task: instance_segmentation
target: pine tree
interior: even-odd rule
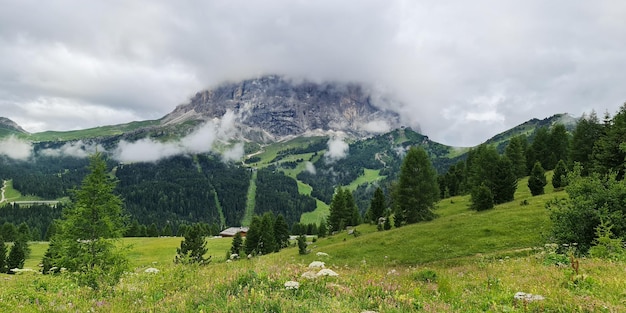
[[[591,112],[589,116],[584,115],[578,122],[573,132],[569,157],[571,162],[578,162],[582,167],[581,175],[586,176],[591,172],[593,165],[592,155],[596,141],[602,136],[602,127],[595,112]]]
[[[328,232],[327,223],[325,219],[322,219],[318,228],[318,237],[320,238],[325,238]]]
[[[514,199],[514,195],[517,188],[517,178],[514,172],[514,167],[511,161],[505,156],[499,158],[495,165],[495,170],[496,168],[493,184],[493,203],[498,204],[512,201]]]
[[[622,145],[626,136],[626,102],[611,120],[606,122],[603,129],[604,135],[599,138],[595,144],[593,153],[594,163],[594,171],[604,174],[611,172],[617,173],[617,179],[623,179],[625,170],[624,163],[626,159],[626,150]]]
[[[198,264],[202,265],[210,263],[210,258],[205,258],[204,256],[207,252],[205,237],[199,224],[194,224],[187,232],[183,240],[181,241],[180,246],[177,250],[177,255],[174,261],[175,263],[188,264]]]
[[[554,170],[554,172],[552,180],[552,184],[555,189],[558,189],[566,186],[567,185],[566,181],[567,169],[564,161],[563,160],[559,160]]]
[[[168,223],[163,229],[161,233],[162,236],[166,236],[169,237],[173,236],[173,232],[170,224]]]
[[[6,273],[6,266],[7,252],[7,248],[2,236],[0,236],[0,273]]]
[[[49,254],[58,257],[50,261],[54,266],[67,268],[71,272],[77,272],[80,283],[97,289],[101,283],[115,284],[127,268],[127,260],[114,243],[114,239],[121,237],[125,230],[125,217],[122,207],[122,200],[114,193],[116,182],[109,175],[105,161],[100,153],[90,156],[89,173],[83,181],[79,189],[74,191],[72,197],[72,205],[64,207],[62,219],[58,221],[58,231],[52,236],[51,240],[56,242],[55,248],[57,252]]]
[[[147,230],[147,236],[150,237],[159,237],[159,232],[157,227],[155,223],[151,223],[153,224],[150,224]]]
[[[370,209],[369,207],[371,221],[378,224],[379,218],[383,217],[386,207],[386,203],[385,196],[381,188],[379,186],[375,191],[370,203]]]
[[[249,228],[244,245],[244,250],[247,255],[260,253],[259,249],[259,245],[261,234],[262,223],[260,217],[256,215],[252,219]]]
[[[544,187],[546,186],[547,182],[545,175],[545,171],[542,166],[540,162],[536,162],[532,169],[528,182],[528,186],[533,196],[540,195],[544,193]]]
[[[276,245],[275,251],[277,252],[281,249],[288,247],[289,243],[289,228],[282,214],[279,214],[276,218],[274,225],[274,234]]]
[[[396,217],[402,219],[398,225],[406,224],[410,224],[433,219],[435,215],[432,211],[436,202],[439,198],[439,189],[437,181],[437,175],[424,148],[419,148],[411,147],[407,153],[402,164],[394,196],[394,200]]]
[[[16,240],[17,234],[17,230],[14,224],[13,224],[9,222],[5,222],[2,227],[2,232],[0,235],[2,235],[5,241],[10,242],[12,242]]]
[[[340,185],[337,189],[329,207],[329,212],[328,225],[331,232],[340,231],[347,226],[347,221],[345,220],[346,200],[343,189]]]
[[[233,238],[230,251],[231,254],[237,254],[237,255],[241,254],[241,253],[243,246],[243,240],[242,236],[240,232],[237,232]]]
[[[46,241],[50,241],[51,237],[56,233],[56,223],[55,221],[51,221],[49,225],[44,236],[44,240]]]
[[[476,187],[472,195],[472,203],[471,207],[473,210],[480,211],[491,209],[494,207],[493,195],[491,191],[485,184],[481,184],[477,189]]]
[[[32,236],[30,228],[25,222],[23,222],[18,226],[17,233],[18,231],[18,236],[22,236],[28,241],[33,239]]]
[[[563,124],[557,124],[552,127],[550,134],[549,141],[549,145],[552,161],[553,159],[552,169],[555,167],[559,160],[567,160],[569,155],[570,140],[570,136],[567,131]]]
[[[521,135],[512,138],[507,146],[505,150],[505,156],[511,161],[514,173],[517,178],[521,178],[527,175],[526,157],[525,152],[526,140],[526,136]]]
[[[16,240],[11,248],[8,256],[6,260],[6,264],[9,271],[12,269],[17,268],[21,269],[24,265],[24,263],[30,252],[27,241],[25,236],[21,235]]]
[[[274,215],[270,212],[266,212],[261,219],[261,229],[259,243],[259,253],[264,254],[268,254],[276,251],[276,243],[274,233]]]
[[[304,255],[308,253],[307,248],[306,236],[304,235],[300,235],[299,237],[298,235],[297,241],[299,252],[300,255]]]

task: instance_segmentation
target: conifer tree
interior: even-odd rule
[[[381,188],[379,186],[375,191],[372,199],[371,199],[369,211],[370,211],[370,218],[372,222],[377,223],[381,217],[383,217],[386,207],[386,203],[385,196]]]
[[[436,202],[439,198],[440,193],[437,181],[437,175],[424,148],[411,147],[407,153],[404,159],[401,167],[397,185],[394,192],[395,218],[401,219],[395,225],[410,224],[433,219],[435,215],[432,211]]]
[[[494,207],[493,195],[491,191],[485,184],[481,184],[477,189],[476,187],[472,195],[472,203],[471,207],[473,210],[480,211],[491,209]]]
[[[327,223],[325,219],[322,219],[318,228],[318,237],[320,238],[324,238],[327,234],[328,232]]]
[[[531,171],[530,176],[528,182],[528,186],[530,190],[532,195],[535,196],[540,195],[544,193],[544,187],[546,186],[547,182],[545,175],[545,171],[542,166],[540,162],[536,162]]]
[[[259,243],[259,253],[266,254],[276,251],[276,243],[274,233],[274,215],[270,212],[266,212],[261,219],[261,227]]]
[[[173,236],[173,232],[170,224],[168,223],[163,229],[161,233],[162,236],[166,236],[169,237]]]
[[[240,232],[237,232],[233,238],[230,251],[231,254],[235,254],[239,255],[241,253],[243,245],[243,240],[242,236]]]
[[[505,156],[499,158],[494,167],[495,167],[494,180],[492,185],[493,203],[498,204],[512,201],[514,199],[514,195],[517,188],[517,178],[514,172],[514,167],[511,161]]]
[[[262,224],[261,220],[259,216],[255,215],[252,219],[249,228],[244,245],[244,250],[247,255],[260,253],[259,248],[259,244],[261,237],[261,232]]]
[[[188,264],[198,264],[202,265],[210,263],[210,258],[205,258],[204,256],[207,252],[205,237],[199,224],[194,224],[187,232],[184,238],[181,242],[179,248],[177,248],[177,255],[174,261],[175,263]]]
[[[550,165],[552,165],[551,170],[555,167],[559,160],[567,160],[569,155],[570,140],[570,136],[567,131],[564,125],[559,123],[553,126],[550,132],[549,141],[549,148],[551,155],[551,159],[554,163]]]
[[[583,176],[587,176],[592,171],[593,163],[592,157],[595,143],[602,136],[602,127],[595,112],[591,112],[589,116],[583,115],[576,125],[572,137],[569,158],[571,162],[577,162],[582,166],[581,173]]]
[[[563,160],[559,160],[554,170],[554,172],[552,180],[552,184],[555,189],[561,188],[566,186],[567,185],[566,181],[567,169],[564,161]]]
[[[597,140],[594,146],[593,156],[594,160],[594,171],[604,174],[611,172],[615,172],[620,180],[624,178],[624,165],[626,158],[626,150],[622,144],[626,136],[626,102],[612,119],[606,121],[603,129],[604,135]]]
[[[13,245],[10,250],[10,251],[6,260],[6,264],[9,271],[14,268],[18,268],[20,269],[24,267],[24,263],[30,252],[30,248],[28,246],[27,238],[23,235],[19,235],[17,239],[15,240]]]
[[[522,135],[512,138],[507,146],[505,150],[505,156],[511,161],[514,173],[517,178],[521,178],[527,175],[528,171],[527,170],[525,150],[526,142],[526,136]]]
[[[329,211],[328,225],[331,232],[340,231],[347,226],[346,215],[345,213],[346,209],[346,198],[343,189],[340,185],[337,189],[329,207]]]
[[[2,236],[0,236],[0,273],[6,273],[6,265],[7,253],[7,249],[6,245]]]
[[[78,273],[79,283],[88,285],[97,289],[101,283],[115,284],[127,268],[127,260],[113,240],[122,236],[125,230],[125,217],[122,207],[122,200],[114,193],[116,182],[109,175],[106,164],[101,153],[96,153],[90,157],[89,173],[83,181],[79,189],[75,190],[72,196],[72,205],[64,207],[62,219],[58,221],[57,231],[50,240],[56,243],[48,248],[57,249],[47,254],[56,258],[46,261],[54,266],[67,268],[71,272]]]
[[[279,214],[274,222],[274,234],[276,245],[275,251],[277,252],[281,249],[288,247],[289,243],[289,228],[282,214]]]

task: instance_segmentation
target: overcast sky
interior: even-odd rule
[[[363,82],[394,96],[406,105],[401,109],[407,123],[420,126],[423,133],[432,139],[450,145],[475,145],[500,132],[534,117],[544,118],[556,113],[568,112],[575,116],[593,110],[614,113],[626,100],[626,1],[579,0],[471,1],[320,0],[208,1],[62,1],[0,0],[0,115],[10,118],[31,132],[47,130],[68,130],[162,117],[198,91],[228,80],[238,80],[272,73],[307,79]]]

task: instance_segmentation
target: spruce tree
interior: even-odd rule
[[[21,269],[24,265],[24,263],[30,252],[30,248],[28,247],[28,243],[25,236],[21,235],[14,241],[13,245],[10,250],[10,251],[6,260],[6,264],[9,271],[12,269],[17,268]]]
[[[249,228],[244,245],[244,250],[247,255],[260,253],[259,248],[259,244],[261,236],[262,223],[259,216],[255,215],[252,219]]]
[[[396,217],[403,219],[396,225],[410,224],[433,219],[435,215],[432,210],[439,198],[439,190],[436,171],[432,165],[426,151],[422,148],[411,147],[404,158],[401,168],[394,196],[394,201]]]
[[[552,184],[555,189],[558,189],[566,186],[567,185],[566,181],[567,169],[564,161],[563,160],[559,160],[554,170],[554,172],[552,180]]]
[[[276,245],[275,251],[277,252],[281,249],[288,247],[289,243],[289,227],[281,213],[276,218],[274,225],[274,234]]]
[[[233,238],[230,251],[231,254],[237,254],[237,255],[241,254],[243,245],[243,240],[242,236],[240,232],[237,232]]]
[[[510,160],[512,164],[512,168],[514,173],[517,178],[521,178],[527,175],[526,154],[525,148],[526,144],[526,136],[521,135],[512,138],[507,146],[505,150],[505,156]]]
[[[553,126],[550,132],[549,141],[549,145],[552,161],[553,159],[552,169],[555,167],[559,160],[567,160],[569,155],[570,140],[570,136],[567,131],[564,125],[559,123]]]
[[[473,210],[480,211],[491,209],[494,207],[493,195],[491,191],[485,184],[481,184],[477,189],[476,187],[472,195],[472,203],[471,207]]]
[[[379,186],[375,191],[372,199],[371,199],[369,211],[370,211],[370,218],[372,222],[377,223],[381,217],[383,217],[386,207],[386,203],[385,196],[381,188]]]
[[[6,245],[2,236],[0,236],[0,273],[6,273],[6,265],[7,253],[7,249]]]
[[[327,223],[325,219],[322,219],[318,228],[318,237],[320,238],[324,238],[328,233]]]
[[[183,240],[181,241],[180,246],[177,250],[177,255],[174,261],[175,263],[188,264],[198,264],[202,265],[210,263],[210,258],[205,258],[204,256],[207,252],[205,237],[199,224],[194,224],[187,232]]]
[[[604,135],[599,138],[595,144],[593,153],[594,163],[594,171],[604,174],[611,172],[617,173],[617,179],[623,179],[625,170],[624,163],[626,159],[626,150],[622,144],[626,136],[626,102],[614,117],[605,123],[603,129]]]
[[[346,208],[346,204],[343,189],[340,185],[336,190],[329,207],[329,211],[328,225],[331,232],[340,231],[346,226],[345,213]]]
[[[602,136],[602,127],[595,112],[591,112],[589,116],[584,115],[578,122],[573,132],[569,157],[571,162],[578,162],[582,167],[581,175],[586,176],[591,172],[593,165],[593,161],[592,157],[595,143]]]
[[[259,252],[263,254],[268,254],[276,251],[276,243],[274,233],[274,215],[270,212],[266,212],[261,219],[261,229],[259,243]]]
[[[545,171],[542,166],[540,162],[536,162],[532,169],[528,182],[528,186],[530,190],[532,195],[535,196],[540,195],[544,193],[544,187],[546,186],[547,182],[545,174]]]
[[[49,253],[57,258],[49,261],[53,266],[66,268],[71,272],[78,273],[79,283],[88,285],[94,288],[98,288],[100,283],[115,284],[127,268],[127,260],[120,250],[119,245],[114,244],[115,239],[121,237],[125,230],[125,216],[123,210],[121,198],[114,193],[116,182],[109,175],[106,164],[101,153],[96,153],[90,157],[89,172],[78,189],[73,192],[71,205],[64,207],[62,219],[58,221],[57,232],[52,236],[51,241],[55,241],[55,253]]]
[[[307,248],[306,236],[304,235],[300,235],[299,237],[298,235],[297,241],[299,253],[300,255],[304,255],[308,253]]]
[[[514,199],[514,195],[517,188],[517,178],[514,172],[514,167],[511,161],[505,156],[499,158],[495,165],[495,172],[493,184],[493,200],[495,204],[498,204],[512,201]]]

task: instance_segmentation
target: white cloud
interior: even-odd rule
[[[8,136],[10,137],[0,138],[0,155],[4,155],[12,159],[21,160],[27,159],[32,155],[33,149],[32,143],[27,141],[21,140],[14,136]]]
[[[74,142],[68,142],[59,148],[50,148],[42,149],[40,152],[42,155],[54,157],[67,156],[79,158],[84,158],[89,156],[97,151],[101,152],[105,151],[104,147],[101,144],[85,143],[81,140]]]
[[[391,108],[400,112],[405,123],[414,127],[418,125],[431,139],[454,145],[474,145],[499,132],[532,118],[567,112],[578,115],[591,110],[615,112],[624,101],[623,86],[626,82],[626,18],[626,1],[557,0],[553,1],[416,1],[394,0],[299,1],[273,0],[254,2],[240,0],[187,3],[142,0],[125,3],[68,0],[64,2],[14,1],[3,5],[0,11],[0,111],[29,131],[76,129],[162,117],[199,90],[227,80],[237,80],[273,73],[314,80],[355,81],[382,87],[404,104]],[[500,94],[503,99],[490,110],[477,107],[473,100]]]
[[[182,154],[195,154],[213,152],[215,144],[217,140],[226,141],[233,139],[236,134],[233,127],[232,113],[229,109],[222,119],[206,122],[186,136],[177,141],[160,142],[150,138],[146,138],[133,142],[121,141],[114,152],[114,158],[122,162],[155,162],[161,159]],[[242,158],[244,153],[244,147],[242,143],[238,143],[230,149],[226,150],[222,155],[223,159],[229,161],[238,160]]]
[[[333,137],[328,141],[327,146],[328,144],[328,149],[325,155],[328,162],[333,162],[344,158],[348,155],[349,145],[345,142],[339,137]]]
[[[377,120],[375,121],[371,121],[364,124],[360,126],[361,129],[372,133],[384,133],[390,131],[391,129],[389,122],[382,120]]]
[[[305,164],[305,170],[311,174],[316,175],[316,169],[313,163],[309,161],[308,160]]]
[[[222,158],[225,162],[229,162],[238,161],[242,159],[244,155],[244,144],[242,143],[238,143],[229,149],[228,149],[222,153]]]

